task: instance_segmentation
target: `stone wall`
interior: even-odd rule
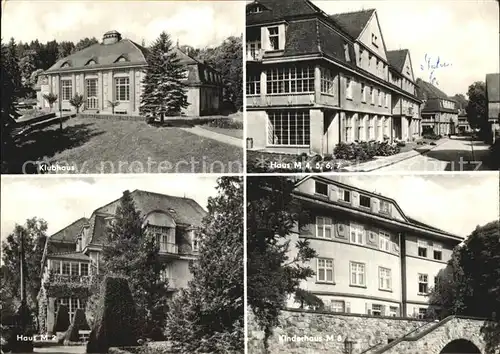
[[[412,318],[374,317],[365,315],[322,313],[291,309],[282,312],[279,320],[280,324],[273,330],[273,334],[268,341],[269,353],[274,354],[312,353],[316,354],[327,353],[332,354],[343,353],[345,338],[353,341],[353,354],[358,354],[374,346],[379,347],[423,326],[430,326],[428,321]],[[264,332],[257,324],[250,308],[248,314],[248,354],[255,354],[264,353]]]

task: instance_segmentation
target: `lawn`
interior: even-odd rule
[[[17,143],[18,147],[16,161],[10,163],[9,173],[22,173],[24,161],[45,161],[52,165],[75,166],[74,173],[215,173],[242,172],[243,149],[236,149],[232,146],[186,132],[177,128],[165,127],[153,127],[143,122],[98,119],[85,117],[77,117],[64,122],[62,134],[57,123],[20,137]],[[24,172],[33,173],[35,168],[33,163],[28,163]]]

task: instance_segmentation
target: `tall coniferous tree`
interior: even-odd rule
[[[116,275],[123,276],[128,279],[137,308],[142,336],[158,340],[162,339],[162,330],[164,326],[165,314],[167,307],[167,299],[165,295],[168,284],[167,280],[160,279],[160,275],[164,268],[159,255],[159,248],[154,236],[150,234],[143,228],[141,215],[136,209],[133,199],[129,191],[124,191],[113,222],[107,231],[108,242],[103,251],[104,273],[108,275]]]
[[[141,99],[140,113],[149,117],[161,117],[163,122],[163,115],[179,115],[182,108],[186,108],[188,105],[185,85],[181,82],[185,77],[185,72],[186,68],[181,64],[168,33],[162,32],[158,38],[149,49],[147,57],[148,67],[143,81],[144,89]]]

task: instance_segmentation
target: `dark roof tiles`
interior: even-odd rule
[[[88,222],[87,218],[82,217],[49,237],[49,242],[58,242],[71,243],[76,242],[77,237],[82,227]]]
[[[399,73],[402,73],[404,64],[408,53],[408,49],[400,49],[402,50],[397,50],[387,51],[387,59],[390,65],[394,67]]]
[[[346,13],[342,13],[330,15],[330,18],[339,25],[342,29],[353,37],[358,38],[372,16],[376,9],[368,9],[364,10]]]

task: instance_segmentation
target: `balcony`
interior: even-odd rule
[[[178,254],[178,247],[176,244],[172,243],[164,242],[160,242],[160,253],[174,254]]]
[[[48,277],[45,277],[44,282],[52,285],[63,284],[68,284],[70,283],[76,285],[80,285],[85,287],[90,286],[92,279],[90,275],[85,276],[83,275],[77,275],[61,274],[49,273]]]
[[[257,49],[247,48],[246,55],[246,60],[252,62],[257,62],[262,61],[264,54],[264,50],[262,49]]]

